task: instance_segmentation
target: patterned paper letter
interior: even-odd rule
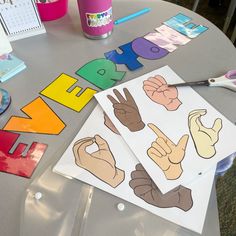
[[[143,66],[137,59],[139,56],[133,51],[132,46],[132,42],[130,42],[119,47],[122,51],[123,53],[121,54],[119,53],[115,50],[108,52],[104,54],[106,58],[112,61],[117,64],[125,64],[129,70],[133,71]]]
[[[164,22],[164,24],[181,33],[185,35],[190,38],[195,38],[207,30],[208,28],[202,25],[198,25],[191,23],[187,23],[192,19],[183,14],[180,13],[175,16]]]
[[[19,143],[15,149],[11,154],[10,151],[20,135],[18,134],[0,130],[0,171],[6,172],[25,177],[30,177],[47,148],[46,144],[39,143],[37,142],[33,142],[30,147],[26,154],[27,155],[23,155],[24,151],[26,150],[27,144],[23,143]]]

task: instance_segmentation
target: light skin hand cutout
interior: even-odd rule
[[[103,115],[104,113],[104,123],[106,127],[116,134],[120,135],[119,131],[118,131],[110,119],[104,111]]]
[[[177,145],[176,145],[158,128],[153,124],[149,123],[148,126],[157,136],[157,139],[153,142],[151,146],[147,151],[148,156],[160,167],[168,180],[171,180],[178,179],[181,175],[183,171],[182,168],[181,163],[184,158],[189,135],[185,134],[187,135],[182,136]]]
[[[218,117],[214,122],[212,128],[207,128],[202,125],[201,121],[201,117],[205,115],[208,111],[204,109],[197,109],[199,110],[194,110],[189,113],[188,119],[188,123],[190,132],[193,139],[196,150],[199,155],[200,156],[206,159],[212,158],[216,153],[215,144],[218,142],[219,138],[219,133],[222,128],[222,120]]]
[[[181,185],[173,189],[165,194],[162,194],[162,193],[149,176],[141,164],[137,164],[136,166],[136,170],[131,173],[131,179],[129,183],[130,186],[133,190],[135,195],[150,204],[161,208],[165,208],[176,207],[184,211],[187,211],[191,209],[193,205],[193,202],[191,194],[191,189],[186,188],[182,186]]]
[[[180,105],[182,104],[180,100],[178,98],[178,90],[174,87],[168,87],[168,86],[165,80],[162,76],[158,75],[149,78],[143,82],[143,89],[148,97],[154,102],[164,106],[167,110],[172,111],[177,110]]]
[[[125,172],[122,170],[116,167],[116,163],[112,153],[107,142],[99,135],[95,135],[94,138],[90,137],[78,140],[73,147],[73,151],[76,165],[88,171],[95,176],[100,179],[114,188],[118,186],[124,180],[125,176]],[[99,149],[92,153],[88,153],[85,149],[95,143]]]
[[[110,95],[107,96],[110,101],[112,102],[114,110],[114,113],[117,119],[132,132],[134,132],[142,130],[145,126],[144,122],[143,122],[139,112],[139,110],[137,106],[135,101],[130,93],[127,88],[123,89],[125,96],[124,98],[121,94],[120,94],[118,90],[114,89],[113,91],[116,96],[118,100],[117,100],[113,97]]]

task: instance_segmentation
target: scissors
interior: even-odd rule
[[[224,87],[231,90],[236,92],[236,70],[233,70],[229,71],[225,74],[221,76],[216,78],[212,78],[205,80],[197,81],[193,82],[189,82],[173,84],[172,84],[167,85],[171,87],[173,86],[177,87],[182,86],[202,86],[200,85],[207,86]]]

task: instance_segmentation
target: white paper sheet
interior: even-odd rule
[[[143,81],[160,74],[169,84],[182,82],[184,81],[167,66],[166,66],[120,85],[101,92],[95,95],[96,98],[133,152],[163,193],[167,192],[180,184],[186,185],[211,168],[219,161],[233,153],[236,149],[235,143],[236,137],[236,127],[213,107],[208,103],[190,87],[178,87],[177,100],[174,100],[177,105],[175,110],[171,107],[165,106],[160,103],[154,102],[146,93],[143,88]],[[160,129],[163,134],[169,139],[170,146],[175,146],[171,152],[172,157],[170,159],[168,154],[153,154],[152,145],[158,146],[152,142],[160,142],[160,137],[151,130],[148,126],[150,122]],[[123,97],[125,97],[123,88],[127,88],[134,100],[138,108],[142,121],[137,118],[137,114],[126,113],[119,107],[124,105],[119,102],[118,99],[114,93],[114,89],[118,90]],[[108,99],[107,95],[111,95],[119,104],[114,105],[118,113],[114,114],[114,110],[112,102]],[[120,122],[119,115],[123,119],[128,119],[133,127],[129,128],[124,124],[128,120]],[[166,98],[173,95],[166,91],[161,102],[170,102]],[[188,122],[189,114],[194,112],[195,118],[192,116],[190,125]],[[160,98],[158,93],[152,93],[156,100]],[[135,127],[135,121],[137,127],[141,129],[137,131],[132,131]],[[129,105],[125,105],[129,109],[133,112],[134,108]],[[187,149],[183,152],[184,148],[181,147],[184,142]],[[214,88],[210,88],[212,93],[215,93]],[[212,129],[214,122],[216,122],[216,126]],[[222,129],[218,128],[222,123]],[[204,128],[198,128],[200,124]],[[186,143],[186,135],[189,137]],[[202,113],[202,117],[198,112]],[[181,141],[182,143],[177,145]]]
[[[133,190],[129,185],[131,178],[131,172],[135,170],[135,166],[139,163],[127,145],[120,136],[114,133],[104,125],[104,115],[101,108],[98,104],[92,113],[65,152],[54,168],[54,171],[63,175],[72,177],[92,185],[109,193],[121,198],[145,209],[157,215],[177,224],[199,233],[201,233],[203,228],[205,218],[210,195],[214,178],[215,168],[198,178],[199,179],[186,186],[187,188],[191,189],[193,205],[187,212],[176,207],[168,208],[162,208],[149,204],[142,199],[135,195]],[[105,140],[106,140],[113,155],[117,168],[125,172],[125,179],[116,187],[112,187],[104,181],[95,176],[91,171],[91,169],[98,167],[98,165],[94,161],[94,165],[89,171],[85,169],[85,162],[84,165],[84,169],[75,164],[75,158],[73,152],[73,145],[79,140],[89,137],[93,137],[96,135],[100,135]],[[90,153],[94,151],[88,146],[87,151]],[[108,169],[104,169],[103,173],[109,173]]]

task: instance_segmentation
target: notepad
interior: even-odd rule
[[[17,74],[21,71],[25,69],[26,67],[25,62],[15,56],[9,54],[5,59],[1,60],[0,61],[0,82],[4,82]]]
[[[8,39],[5,33],[3,28],[2,27],[0,23],[0,43],[1,41],[0,46],[0,56],[1,56],[5,54],[10,53],[12,50],[12,48]]]
[[[0,21],[5,30],[8,37],[10,41],[13,41],[19,39],[28,37],[46,32],[44,27],[40,19],[34,0],[12,0],[1,4],[0,5]]]

